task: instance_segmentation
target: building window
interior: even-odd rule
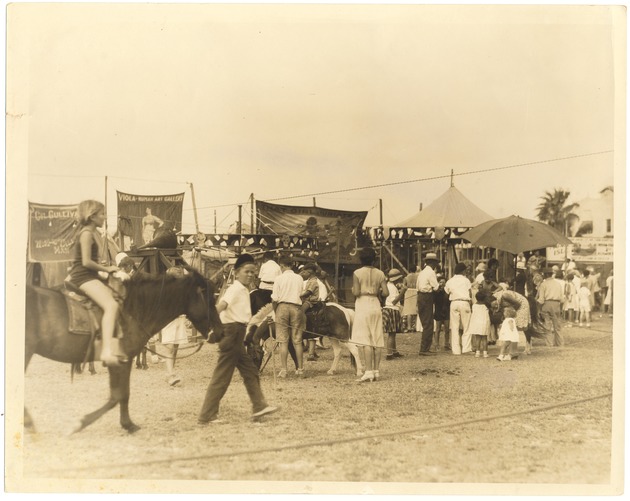
[[[610,219],[606,219],[606,231],[607,233],[611,233],[612,231],[612,220]]]

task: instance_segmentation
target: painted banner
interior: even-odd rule
[[[257,201],[256,206],[257,219],[258,223],[257,228],[258,233],[282,235],[286,237],[300,236],[316,238],[318,243],[319,261],[326,262],[335,262],[339,250],[339,262],[354,262],[357,248],[357,231],[361,229],[367,216],[367,211],[347,211],[317,207],[280,205]]]
[[[29,202],[28,262],[59,262],[72,260],[71,254],[78,226],[76,217],[78,205],[48,205]]]
[[[567,246],[568,252],[568,257],[570,257],[576,262],[613,262],[614,252],[614,240],[611,238],[572,237],[571,238],[573,245]],[[548,248],[546,253],[547,261],[554,262],[563,262],[566,258],[564,245]]]
[[[117,191],[118,211],[118,228],[121,233],[131,238],[131,244],[137,247],[144,245],[152,241],[158,228],[180,231],[182,226],[182,216],[184,193],[169,195],[138,195],[124,193]]]

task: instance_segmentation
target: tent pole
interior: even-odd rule
[[[104,210],[105,214],[104,229],[104,239],[103,252],[104,256],[100,256],[102,260],[106,260],[106,261],[109,266],[110,262],[108,248],[108,235],[107,216],[108,212],[107,211],[107,206],[108,184],[108,178],[109,177],[105,176],[105,182],[104,186],[105,190]]]

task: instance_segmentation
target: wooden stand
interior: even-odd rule
[[[169,268],[173,266],[185,264],[180,252],[178,249],[164,249],[151,248],[139,250],[131,251],[126,251],[128,256],[134,258],[141,258],[141,262],[137,265],[137,269],[151,274],[159,274],[164,272]]]

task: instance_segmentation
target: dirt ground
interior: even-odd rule
[[[131,436],[119,427],[117,408],[77,435],[65,436],[79,417],[103,405],[109,391],[106,369],[97,366],[98,375],[80,374],[71,385],[69,366],[34,356],[25,379],[25,401],[37,427],[37,433],[24,436],[24,476],[30,478],[95,479],[140,479],[154,481],[158,491],[163,480],[227,480],[254,481],[264,491],[263,481],[295,481],[295,492],[309,492],[308,483],[331,482],[488,483],[567,484],[609,484],[611,476],[611,453],[612,399],[607,397],[532,413],[533,409],[612,393],[612,321],[606,317],[594,321],[591,329],[575,327],[564,329],[566,346],[552,349],[535,339],[533,354],[508,363],[495,360],[499,348],[492,345],[489,359],[441,351],[431,357],[418,357],[419,334],[398,334],[398,346],[405,357],[381,363],[381,381],[359,384],[351,369],[346,351],[338,375],[326,375],[332,359],[332,349],[319,350],[319,361],[305,362],[307,377],[274,381],[271,361],[263,373],[261,383],[269,403],[280,406],[282,410],[258,423],[250,422],[250,404],[240,377],[236,374],[220,408],[222,423],[199,429],[195,421],[217,357],[214,346],[206,345],[198,354],[178,362],[177,371],[183,382],[175,388],[167,385],[164,363],[149,364],[149,370],[132,369],[130,412],[133,420],[143,428]],[[523,411],[517,415],[503,419],[494,416]]]

